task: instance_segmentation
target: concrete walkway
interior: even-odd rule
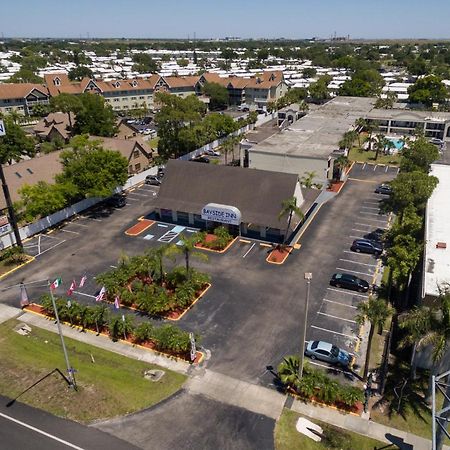
[[[200,394],[223,403],[239,407],[277,420],[285,405],[292,410],[301,414],[378,440],[382,442],[396,444],[399,448],[407,450],[429,450],[431,446],[431,441],[403,431],[388,427],[354,415],[345,414],[327,407],[322,407],[289,398],[286,402],[286,396],[273,390],[246,382],[206,369],[198,368],[194,369],[190,364],[162,356],[144,349],[120,342],[113,342],[105,336],[97,336],[93,333],[87,332],[81,332],[77,329],[63,325],[64,336],[135,359],[158,365],[174,371],[190,375],[189,379],[184,386],[186,390],[195,394]],[[16,316],[22,322],[57,333],[57,328],[55,322],[31,313],[23,313],[18,309],[0,305],[0,322]],[[444,446],[444,450],[450,450],[449,446]]]

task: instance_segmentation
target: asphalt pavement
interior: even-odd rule
[[[68,449],[83,450],[136,450],[137,447],[116,437],[92,427],[88,427],[71,421],[58,418],[41,410],[28,406],[17,401],[12,406],[8,407],[9,399],[0,395],[0,448],[5,449],[36,450],[64,450]]]

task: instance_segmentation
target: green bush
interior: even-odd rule
[[[129,337],[133,333],[134,329],[134,317],[127,315],[121,316],[123,315],[113,315],[109,320],[108,327],[111,339],[114,341],[116,341],[125,337]]]
[[[153,339],[155,327],[151,324],[147,322],[141,322],[136,328],[134,332],[134,336],[136,341],[139,343],[145,342]]]
[[[182,330],[170,324],[166,324],[156,329],[154,335],[155,343],[158,349],[163,351],[168,350],[173,351],[177,353],[184,353],[190,350],[190,342],[189,333]]]
[[[19,264],[26,260],[26,256],[24,253],[22,248],[18,246],[12,246],[0,252],[0,261],[4,261],[6,265]]]

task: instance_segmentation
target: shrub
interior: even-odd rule
[[[0,252],[0,261],[4,261],[5,263],[9,265],[14,264],[18,264],[24,262],[26,258],[26,256],[24,253],[22,248],[18,246],[12,246]]]
[[[134,333],[135,340],[138,342],[144,342],[153,339],[154,331],[154,326],[151,324],[147,322],[141,322],[135,329],[133,335]]]
[[[110,318],[108,326],[109,332],[111,337],[114,342],[121,338],[126,336],[128,337],[134,330],[134,318],[129,315],[115,315]]]
[[[173,351],[177,353],[184,353],[190,350],[190,342],[189,333],[181,330],[170,324],[166,324],[156,329],[154,337],[157,348],[161,350],[166,350]]]

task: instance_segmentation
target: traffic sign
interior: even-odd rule
[[[6,134],[5,126],[3,120],[0,120],[0,136],[5,136]]]

